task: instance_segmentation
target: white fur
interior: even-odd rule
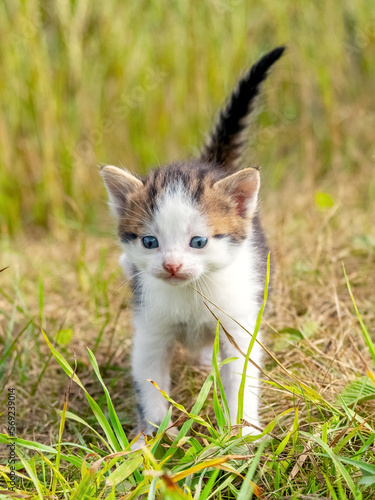
[[[210,233],[207,217],[189,199],[181,187],[166,193],[155,214],[154,220],[147,229],[147,235],[155,236],[159,242],[159,248],[150,250],[143,247],[139,237],[135,242],[124,244],[124,251],[119,262],[127,274],[137,269],[141,293],[141,303],[135,308],[134,315],[135,332],[132,359],[133,376],[138,388],[139,404],[147,421],[159,425],[167,411],[168,403],[146,379],[153,379],[167,394],[170,389],[170,368],[172,348],[175,341],[181,342],[187,349],[197,353],[207,349],[208,342],[212,345],[216,328],[216,321],[206,307],[196,289],[229,314],[252,333],[259,308],[258,297],[263,286],[258,277],[255,264],[254,252],[251,246],[251,236],[239,245],[233,245],[226,239],[214,239]],[[237,357],[238,359],[224,366],[221,373],[230,411],[232,423],[236,423],[239,386],[244,365],[244,357],[231,345],[222,329],[220,335],[220,358]],[[259,427],[258,412],[258,372],[250,363],[247,368],[247,385],[244,402],[244,418]],[[245,353],[252,337],[217,309],[213,307],[222,324],[236,340]],[[174,283],[161,279],[165,274],[162,263],[166,261],[182,264],[181,272],[189,276],[184,282]],[[193,236],[208,236],[208,244],[202,249],[190,248],[189,243]],[[255,343],[251,357],[257,364],[261,365],[261,354],[259,346]],[[156,428],[148,423],[144,432],[150,433]],[[244,432],[255,432],[249,426]]]

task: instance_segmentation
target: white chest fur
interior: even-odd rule
[[[248,328],[253,328],[259,305],[258,297],[262,287],[255,266],[251,242],[246,240],[237,253],[235,259],[225,268],[208,274],[191,285],[179,286],[172,286],[162,280],[151,277],[141,278],[140,289],[140,303],[135,312],[135,326],[141,322],[146,325],[150,335],[162,333],[170,337],[174,335],[185,344],[190,344],[189,338],[199,344],[201,339],[204,344],[207,330],[211,330],[214,336],[216,321],[204,303],[204,295],[219,308],[214,307],[210,302],[205,301],[229,330],[233,323],[220,309],[224,311]],[[126,273],[128,271],[125,253],[120,258],[120,263]]]

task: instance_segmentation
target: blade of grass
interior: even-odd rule
[[[231,475],[221,482],[215,490],[211,491],[210,495],[207,498],[207,500],[211,498],[219,499],[221,497],[217,496],[220,495],[222,491],[226,489],[233,480],[237,477],[235,474],[231,474]],[[237,471],[239,473],[243,473],[244,469],[248,467],[248,463],[245,463],[239,467]]]
[[[155,500],[156,492],[156,483],[157,479],[155,476],[152,481],[150,487],[147,498],[147,500]]]
[[[146,381],[150,382],[155,388],[159,390],[159,391],[167,401],[169,401],[172,405],[185,414],[191,419],[197,423],[198,423],[204,426],[209,429],[212,429],[212,425],[206,422],[203,418],[198,415],[190,413],[180,404],[175,401],[166,394],[166,392],[161,389],[156,382],[150,379],[146,379]]]
[[[53,355],[57,361],[63,369],[72,379],[85,393],[86,397],[93,412],[99,424],[103,430],[109,442],[105,445],[110,449],[112,446],[112,451],[121,451],[121,447],[116,437],[103,412],[100,407],[87,391],[67,361],[63,357],[52,345],[43,330],[42,331],[43,336]]]
[[[56,471],[59,473],[59,469],[61,456],[61,445],[63,432],[65,424],[66,413],[67,409],[69,396],[71,389],[72,379],[76,371],[77,367],[75,363],[75,367],[68,386],[65,397],[64,406],[61,415],[59,430],[56,459],[55,464]],[[52,485],[52,496],[56,495],[55,494],[57,483],[58,475],[54,474]]]
[[[261,442],[253,459],[250,465],[249,469],[241,486],[239,494],[236,500],[251,500],[253,493],[255,493],[257,497],[261,497],[262,493],[261,489],[256,485],[254,484],[252,480],[264,449],[266,445],[265,441]]]
[[[216,468],[211,474],[203,490],[199,495],[199,491],[196,487],[196,492],[197,492],[199,496],[194,495],[194,500],[206,500],[208,496],[212,490],[215,482],[217,478],[220,473],[220,469]],[[205,469],[202,473],[200,480],[200,483],[202,483],[205,473]]]
[[[151,453],[153,454],[155,453],[160,441],[170,422],[172,414],[172,406],[170,406],[167,413],[164,418],[160,425],[156,435],[155,442],[155,443],[152,448]]]
[[[110,486],[116,486],[122,482],[128,477],[142,464],[143,460],[142,454],[132,459],[127,460],[123,463],[114,471],[106,478],[106,484]]]
[[[122,449],[126,449],[129,445],[128,441],[122,426],[114,407],[108,390],[101,376],[99,368],[94,353],[88,348],[87,348],[91,363],[94,369],[96,375],[104,390],[108,408],[112,426],[114,430]]]
[[[104,499],[106,500],[116,500],[115,497],[115,488],[113,487],[110,494]],[[104,490],[103,491],[104,493]]]
[[[53,447],[32,441],[26,440],[20,438],[10,437],[4,434],[0,434],[0,443],[7,444],[14,442],[21,447],[35,451],[40,452],[48,453],[53,455],[57,455],[57,450]],[[61,458],[79,467],[81,463],[81,459],[78,457],[69,456],[62,454]]]
[[[322,474],[326,482],[327,486],[328,489],[332,497],[332,500],[338,500],[338,498],[334,489],[327,475],[324,471],[321,471]]]
[[[75,421],[83,425],[87,428],[91,430],[102,442],[106,447],[108,447],[106,442],[104,438],[91,426],[84,420],[76,415],[69,411],[66,411],[65,417],[70,420]],[[61,411],[57,410],[57,414],[61,415]]]
[[[40,453],[40,455],[43,461],[47,464],[50,469],[54,474],[60,482],[61,484],[65,484],[66,487],[70,492],[72,488],[66,479],[61,473],[58,469],[57,465],[53,464],[44,454]],[[46,484],[46,480],[44,479],[43,483]]]
[[[216,458],[200,463],[182,471],[171,476],[172,482],[177,482],[203,469],[212,467],[216,467],[225,463],[231,460],[241,460],[245,457],[237,455],[227,455],[229,456],[220,457]]]
[[[354,466],[354,467],[359,468],[361,472],[375,477],[375,465],[361,461],[362,460],[357,460],[349,458],[343,456],[335,455],[337,459],[338,460],[343,463]],[[322,456],[330,456],[327,454],[322,454]]]
[[[362,493],[358,489],[354,483],[348,471],[346,470],[341,461],[341,457],[338,457],[328,445],[321,439],[319,437],[309,433],[301,431],[301,435],[313,440],[324,450],[331,459],[335,465],[340,474],[347,484],[351,491],[355,500],[362,500]]]
[[[361,327],[364,339],[371,355],[375,366],[375,346],[367,329],[363,321],[356,304],[351,288],[346,272],[345,268],[344,263],[342,264],[348,290],[353,303],[354,308],[359,322]],[[375,385],[375,376],[371,377]]]
[[[215,413],[219,427],[221,434],[226,424],[229,431],[231,423],[229,408],[220,375],[219,366],[219,327],[220,325],[218,320],[216,331],[213,352],[213,365],[214,387],[214,401]],[[217,387],[218,387],[222,402],[224,411],[224,413],[222,409],[219,401]]]
[[[34,485],[36,489],[38,496],[40,500],[43,500],[43,494],[42,490],[41,485],[36,475],[27,460],[25,460],[21,453],[16,448],[18,457],[19,457],[26,471]]]
[[[263,316],[263,312],[267,302],[268,294],[268,290],[270,275],[270,253],[268,253],[267,262],[267,272],[265,281],[264,294],[264,299],[258,314],[255,326],[248,349],[246,353],[242,375],[238,395],[238,409],[236,421],[239,425],[243,418],[244,401],[245,385],[246,383],[247,369],[251,353],[260,329],[261,324]],[[242,436],[242,428],[239,428],[239,436]]]
[[[31,318],[27,323],[25,326],[18,334],[7,349],[5,351],[1,357],[0,360],[0,367],[4,361],[12,351],[12,350],[19,340],[22,335],[33,322],[34,318]]]

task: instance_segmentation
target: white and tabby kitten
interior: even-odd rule
[[[212,346],[217,322],[205,306],[198,290],[249,330],[253,331],[261,302],[266,268],[267,248],[257,212],[257,201],[260,182],[257,168],[242,168],[239,164],[243,143],[240,135],[246,127],[246,121],[269,69],[282,55],[284,48],[280,47],[267,54],[252,67],[240,81],[219,118],[217,126],[199,158],[176,163],[150,171],[145,178],[137,177],[125,170],[106,165],[101,171],[109,196],[109,204],[117,220],[119,236],[123,246],[120,264],[131,280],[134,294],[134,343],[132,357],[132,370],[138,401],[139,429],[150,435],[166,416],[168,403],[146,379],[153,379],[167,394],[170,389],[170,369],[173,345],[177,341],[193,352],[202,353]],[[229,406],[232,423],[236,424],[238,392],[244,361],[221,330],[220,337],[221,358],[239,357],[223,367],[221,374]],[[259,390],[257,369],[250,363],[247,368],[247,387],[244,398],[244,418],[259,428],[258,409]],[[235,339],[240,348],[246,352],[250,341],[250,335],[213,307],[223,325]],[[255,343],[251,357],[256,364],[261,365],[260,347]],[[254,427],[245,427],[244,433],[254,433]]]

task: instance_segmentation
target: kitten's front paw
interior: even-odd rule
[[[245,436],[249,435],[256,436],[262,434],[263,430],[263,428],[260,423],[259,421],[247,422],[249,421],[244,420],[243,419],[242,436]]]
[[[212,356],[213,346],[209,345],[203,347],[200,352],[198,363],[201,368],[205,370],[213,369],[212,368]]]

